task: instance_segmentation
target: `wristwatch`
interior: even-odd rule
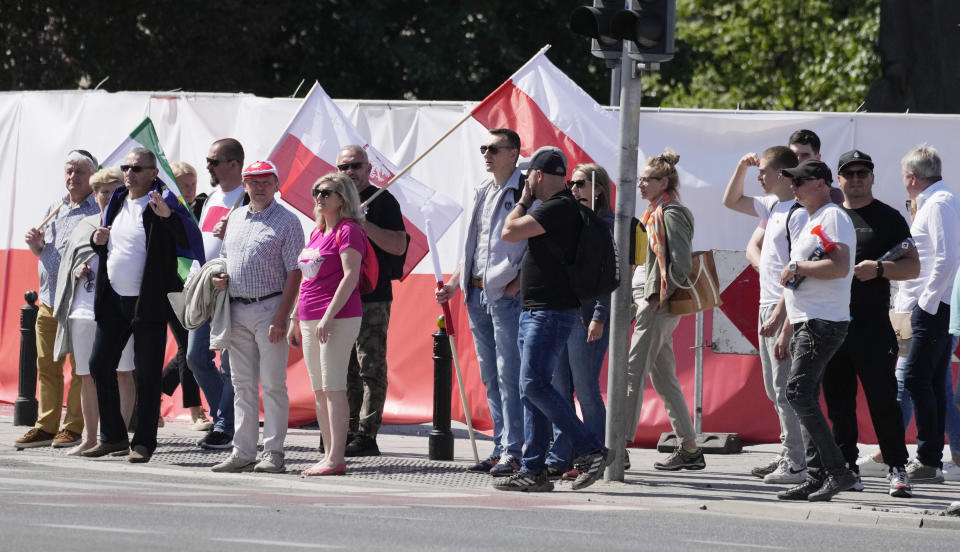
[[[797,274],[798,268],[798,262],[796,261],[790,261],[788,265],[788,270],[794,274]]]

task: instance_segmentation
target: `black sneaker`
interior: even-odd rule
[[[603,471],[607,464],[607,460],[609,455],[609,451],[605,446],[598,451],[584,455],[575,460],[575,469],[579,472],[572,485],[572,489],[579,490],[587,487],[591,485],[601,476]]]
[[[492,477],[508,477],[520,471],[520,460],[511,455],[507,454],[500,458],[500,460],[489,472]]]
[[[695,470],[701,470],[705,469],[705,460],[703,454],[702,449],[698,448],[695,452],[688,452],[679,446],[675,451],[662,462],[654,462],[654,469],[669,471],[677,471],[682,469]]]
[[[500,456],[493,454],[486,459],[474,464],[467,468],[467,472],[486,473],[490,473],[490,470],[499,462]]]
[[[344,457],[380,456],[381,454],[376,442],[375,438],[362,434],[358,434],[345,446]]]
[[[547,478],[546,470],[542,470],[535,474],[524,471],[521,471],[507,478],[498,479],[493,485],[495,489],[503,491],[542,492],[548,492],[554,490],[554,483]]]
[[[809,501],[829,501],[832,497],[840,492],[853,489],[857,481],[857,476],[849,470],[845,470],[843,473],[835,475],[832,474],[828,476],[821,487],[817,490],[811,493],[808,498]]]
[[[794,487],[777,493],[777,498],[783,500],[788,500],[807,501],[810,495],[821,488],[823,484],[823,481],[816,479],[812,479],[808,477],[808,479],[802,483]]]
[[[547,466],[546,470],[547,478],[551,480],[557,480],[561,479],[566,470],[564,470],[554,466]]]
[[[221,431],[214,430],[208,433],[196,443],[201,448],[211,450],[219,450],[232,448],[232,437]]]

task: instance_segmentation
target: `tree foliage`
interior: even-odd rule
[[[288,96],[304,78],[308,85],[316,78],[333,97],[368,99],[479,100],[492,91],[547,42],[553,45],[549,58],[602,104],[608,103],[610,76],[602,61],[589,55],[588,40],[572,33],[566,25],[571,11],[588,0],[488,0],[483,3],[439,0],[276,0],[272,2],[182,0],[147,3],[94,1],[83,3],[61,1],[0,0],[0,90],[92,88],[109,76],[102,88],[110,90],[176,90],[253,93],[265,96]],[[678,0],[677,58],[644,80],[646,105],[712,108],[853,110],[860,104],[871,81],[880,74],[876,42],[880,0],[808,0],[793,2],[766,0]]]

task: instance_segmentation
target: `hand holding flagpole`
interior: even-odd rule
[[[448,336],[456,373],[461,400],[464,410],[466,423],[475,462],[479,463],[479,458],[472,423],[469,405],[465,392],[455,340],[455,331],[452,317],[448,302],[443,302],[441,306],[443,311],[445,330]],[[437,289],[441,289],[444,283],[434,237],[429,218],[425,224],[426,235],[437,284]]]

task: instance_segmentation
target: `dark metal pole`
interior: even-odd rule
[[[18,396],[14,404],[14,425],[23,426],[33,426],[36,422],[38,414],[38,403],[36,398],[37,374],[36,323],[38,308],[36,304],[38,296],[36,291],[30,290],[25,293],[24,297],[28,304],[21,307],[20,326],[21,339],[20,344]]]
[[[454,439],[451,429],[452,358],[452,354],[447,333],[440,316],[439,328],[432,336],[434,341],[433,352],[434,369],[433,418],[433,428],[429,435],[428,441],[429,459],[434,460],[454,460]]]

